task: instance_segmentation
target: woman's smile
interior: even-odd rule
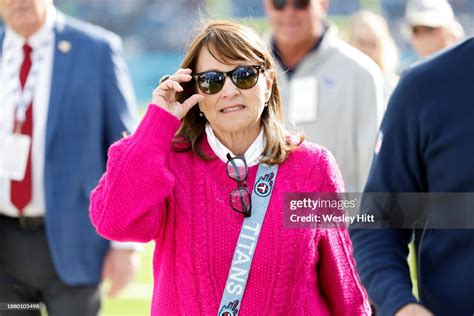
[[[221,113],[227,113],[240,112],[240,111],[245,109],[245,106],[240,104],[236,104],[238,105],[234,105],[227,107],[226,107],[220,110]]]

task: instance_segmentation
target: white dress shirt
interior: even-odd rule
[[[32,56],[32,63],[35,63],[35,49],[39,49],[40,45],[49,42],[42,55],[42,60],[38,69],[38,75],[34,89],[33,100],[33,125],[32,148],[32,199],[29,204],[24,208],[24,216],[44,216],[45,210],[44,177],[45,137],[47,116],[50,94],[55,42],[54,29],[57,14],[55,8],[52,6],[48,12],[46,20],[39,30],[30,37],[27,42],[33,49]],[[20,68],[24,58],[23,50],[22,48],[26,41],[23,37],[7,26],[3,43],[3,52],[2,56],[5,56],[5,49],[11,49],[15,52],[13,61],[9,61],[16,67],[14,80],[18,80],[20,73]],[[0,93],[0,133],[11,133],[13,129],[16,103],[8,96],[6,90]],[[17,217],[19,213],[16,207],[11,203],[10,196],[10,179],[0,177],[0,212],[8,216]],[[7,68],[7,60],[0,57],[1,70]],[[7,78],[0,77],[0,87],[7,87],[6,82]]]
[[[244,155],[248,167],[253,166],[258,164],[266,145],[266,141],[263,127],[262,127],[259,134],[255,140],[247,150]],[[224,162],[228,161],[226,156],[229,152],[233,158],[237,156],[229,150],[225,145],[223,145],[215,135],[209,123],[206,126],[205,130],[207,137],[208,142],[211,148],[217,156],[220,159]]]

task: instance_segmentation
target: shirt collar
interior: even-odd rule
[[[247,150],[244,155],[248,166],[253,166],[258,164],[266,145],[266,140],[263,127],[262,127],[259,134],[255,140]],[[225,145],[223,145],[215,135],[209,123],[207,123],[205,130],[206,134],[209,145],[218,158],[224,162],[227,162],[228,160],[226,156],[229,152],[233,157],[237,156],[229,150]]]
[[[49,40],[54,33],[54,28],[57,16],[57,12],[53,5],[49,7],[47,14],[46,19],[42,26],[28,39],[28,44],[34,49],[38,48],[44,40]],[[5,34],[5,43],[19,47],[23,46],[25,42],[25,38],[17,33],[10,27],[7,24]]]

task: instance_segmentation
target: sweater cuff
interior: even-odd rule
[[[165,146],[170,144],[181,124],[181,122],[177,117],[158,106],[153,104],[149,104],[145,115],[133,135],[137,140],[145,144],[153,146]]]

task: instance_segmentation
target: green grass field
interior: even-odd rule
[[[102,316],[121,316],[125,315],[136,316],[145,316],[150,315],[150,306],[153,288],[152,260],[154,243],[147,243],[141,255],[141,263],[140,268],[134,281],[117,297],[113,299],[105,298],[103,301]]]

